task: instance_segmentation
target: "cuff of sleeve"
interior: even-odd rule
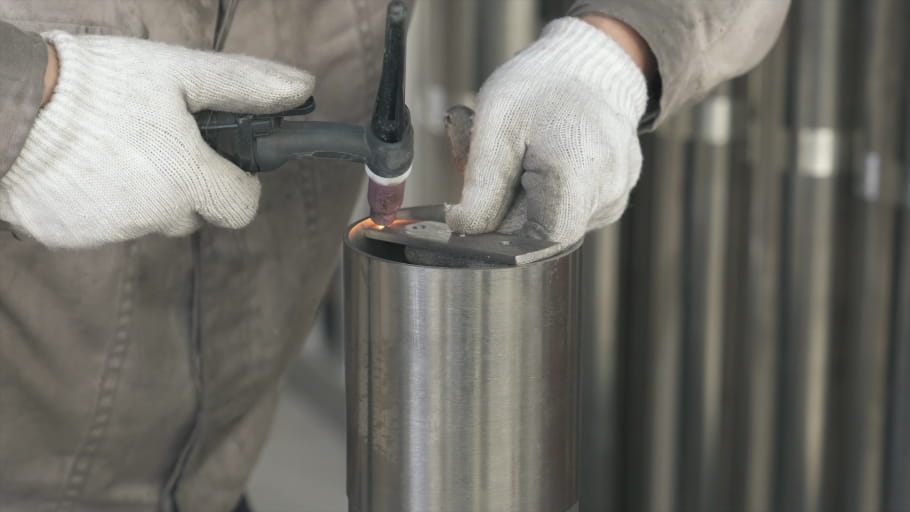
[[[11,25],[0,22],[0,39],[3,49],[0,53],[0,120],[0,126],[5,127],[0,132],[0,176],[5,175],[18,157],[26,141],[40,109],[44,93],[44,78],[47,66],[47,45],[39,34],[21,32]]]

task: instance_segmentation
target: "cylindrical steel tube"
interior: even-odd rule
[[[724,349],[725,369],[724,412],[729,430],[721,473],[730,484],[724,491],[719,509],[746,512],[764,512],[774,509],[771,502],[777,401],[776,394],[779,286],[782,181],[787,146],[783,118],[786,90],[779,85],[785,82],[787,58],[786,30],[783,36],[758,70],[735,84],[734,91],[742,94],[742,109],[734,119],[744,121],[744,125],[733,125],[744,131],[734,130],[733,170],[731,174],[730,223],[731,254],[727,269],[725,304],[727,308]]]
[[[628,301],[629,340],[622,364],[623,384],[629,395],[623,397],[623,428],[627,433],[622,442],[622,510],[649,512],[675,511],[680,509],[677,503],[679,464],[679,421],[681,410],[678,401],[681,378],[682,280],[683,226],[685,142],[691,131],[691,110],[676,114],[661,131],[643,139],[646,167],[635,193],[630,214],[624,221],[631,223],[632,237],[628,246],[630,282]]]
[[[892,316],[892,343],[889,354],[888,411],[886,428],[887,436],[886,444],[883,510],[910,510],[910,402],[907,398],[910,394],[910,317],[907,313],[910,309],[910,159],[905,165],[904,196],[896,231],[896,273],[894,282]],[[910,142],[910,130],[908,130],[908,142]]]
[[[860,4],[857,30],[861,35],[861,56],[853,66],[864,79],[857,86],[859,136],[855,140],[851,192],[845,202],[849,217],[846,286],[849,305],[844,312],[845,321],[838,378],[832,385],[832,395],[839,397],[830,423],[836,425],[840,439],[833,440],[840,467],[834,499],[841,507],[841,512],[861,512],[884,509],[882,499],[886,423],[892,289],[895,282],[894,266],[895,194],[898,171],[899,109],[895,109],[895,99],[899,98],[900,74],[893,72],[905,57],[896,44],[897,34],[905,30],[906,20],[899,17],[899,4],[906,0],[870,0]]]
[[[830,452],[825,449],[831,438],[831,425],[828,421],[831,353],[837,332],[834,328],[833,302],[835,257],[839,235],[835,230],[842,184],[841,174],[845,166],[843,136],[845,109],[841,99],[844,69],[843,48],[845,2],[841,0],[805,0],[794,7],[791,29],[792,69],[798,69],[791,82],[790,123],[795,142],[787,178],[782,276],[780,406],[775,510],[783,512],[820,512],[830,510],[831,494],[825,492],[833,471]]]
[[[619,366],[621,359],[619,352],[617,326],[619,318],[620,294],[620,224],[614,225],[588,234],[582,249],[581,326],[581,414],[581,444],[584,448],[579,455],[580,512],[607,512],[621,509],[617,502],[619,495],[618,487],[620,452],[620,415]]]
[[[498,67],[516,53],[534,40],[538,32],[540,9],[539,0],[501,0],[480,2],[478,11],[479,19],[479,28],[477,48],[481,50],[477,53],[478,65],[478,80],[483,81]],[[481,83],[475,85],[480,88]]]
[[[679,511],[710,512],[718,508],[721,447],[722,395],[725,307],[723,298],[726,251],[728,186],[730,175],[730,143],[732,128],[732,103],[730,83],[720,85],[705,101],[695,107],[693,136],[686,182],[687,201],[684,207],[684,231],[685,235],[683,301],[684,311],[682,357],[683,370],[682,403],[685,413],[681,417],[681,448],[680,496]]]
[[[578,255],[574,250],[528,265],[487,268],[432,267],[409,264],[387,246],[359,236],[364,223],[354,225],[345,239],[344,264],[347,321],[346,360],[348,427],[348,495],[350,512],[564,512],[577,510],[578,376]],[[442,220],[442,207],[403,209],[401,218]]]
[[[889,354],[888,407],[886,434],[883,510],[910,510],[910,402],[907,398],[910,394],[910,317],[907,313],[910,309],[910,90],[904,90],[902,126],[903,130],[901,160],[902,172],[899,196],[898,217],[895,232],[895,274],[892,300],[891,345]],[[904,83],[910,82],[910,62],[905,61],[903,72]],[[904,55],[910,54],[910,36],[905,35],[904,44],[906,50]],[[903,3],[903,20],[910,14],[910,5]]]

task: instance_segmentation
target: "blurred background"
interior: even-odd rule
[[[724,84],[642,140],[645,160],[641,179],[622,222],[588,237],[584,247],[581,491],[581,511],[910,512],[910,37],[908,0],[794,0],[787,25],[772,53],[751,74]],[[417,154],[406,205],[457,202],[461,190],[441,127],[444,110],[453,103],[472,105],[473,93],[494,68],[535,38],[544,22],[567,11],[569,0],[418,0],[410,30],[408,96],[417,135]],[[252,480],[251,500],[259,512],[333,512],[346,510],[345,485],[342,297],[339,278],[298,361],[292,367],[272,438]]]

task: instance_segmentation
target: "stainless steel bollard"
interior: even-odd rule
[[[578,287],[579,261],[576,249],[528,265],[485,268],[432,267],[409,264],[392,248],[360,236],[363,223],[353,225],[345,239],[344,260],[346,319],[346,361],[349,512],[560,512],[577,511],[578,373]],[[442,207],[404,209],[400,217],[441,221]]]

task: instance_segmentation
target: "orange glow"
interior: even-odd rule
[[[369,218],[366,218],[351,229],[348,235],[350,239],[354,238],[364,229],[371,229],[382,230],[388,227],[401,227],[421,220],[416,219],[397,219],[391,224],[387,226],[380,225],[376,223]]]

